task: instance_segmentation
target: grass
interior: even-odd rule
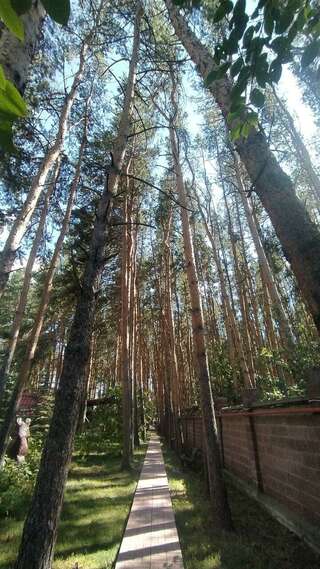
[[[115,452],[109,455],[90,455],[85,458],[76,458],[72,465],[67,486],[64,506],[59,526],[58,538],[55,553],[54,569],[73,569],[78,562],[79,569],[112,569],[122,537],[127,517],[129,512],[145,449],[143,448],[135,454],[134,469],[130,472],[120,471],[120,455]],[[22,510],[18,511],[14,517],[6,518],[0,522],[0,569],[12,569],[17,553],[24,519],[28,504],[23,502]]]
[[[320,561],[310,548],[297,537],[277,522],[254,501],[230,484],[227,488],[236,531],[233,535],[221,534],[215,530],[210,511],[210,504],[206,493],[204,481],[200,475],[189,470],[183,472],[179,460],[173,452],[165,448],[164,455],[178,531],[184,560],[185,569],[319,569]]]

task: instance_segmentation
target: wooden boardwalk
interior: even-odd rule
[[[115,569],[183,569],[182,555],[172,507],[168,484],[159,438],[156,434],[152,434],[149,444],[141,474],[136,490],[132,507],[123,539],[118,556]]]

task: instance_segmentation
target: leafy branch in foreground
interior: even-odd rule
[[[257,109],[263,107],[265,100],[264,91],[267,85],[277,83],[280,79],[284,65],[289,63],[298,57],[302,68],[305,68],[312,64],[318,65],[316,73],[320,76],[320,68],[318,61],[320,54],[320,10],[316,3],[311,0],[259,0],[252,13],[247,13],[249,7],[245,0],[238,0],[234,3],[230,0],[221,0],[213,6],[201,0],[173,0],[176,5],[186,8],[197,8],[202,10],[210,23],[219,24],[224,32],[223,40],[216,43],[214,51],[214,66],[206,78],[206,86],[225,77],[228,72],[234,82],[231,93],[231,108],[232,120],[238,117],[240,123],[233,132],[233,138],[249,135],[250,126],[256,122],[256,115],[250,107],[250,105]]]
[[[18,119],[27,115],[27,108],[24,100],[12,82],[6,79],[2,66],[0,64],[0,146],[4,151],[12,153],[15,149],[13,142],[13,134],[12,130],[14,122]],[[24,25],[21,16],[27,13],[32,8],[33,0],[1,0],[0,7],[0,19],[8,29],[19,41],[24,42],[25,37],[24,30]],[[69,19],[70,13],[70,0],[42,0],[42,5],[53,20],[62,25],[66,25]]]

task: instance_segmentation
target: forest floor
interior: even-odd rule
[[[184,562],[185,569],[319,569],[320,561],[310,548],[296,536],[281,525],[253,500],[232,485],[228,484],[228,492],[236,533],[231,535],[224,535],[215,531],[210,511],[210,506],[204,480],[200,474],[193,472],[189,469],[182,469],[180,461],[174,452],[164,448],[164,456],[171,494]]]
[[[55,553],[54,569],[72,569],[78,565],[79,569],[112,569],[123,534],[145,451],[143,446],[140,451],[136,452],[133,470],[129,473],[120,470],[120,462],[119,452],[115,452],[108,455],[90,455],[85,458],[75,458],[70,472],[62,515],[59,527],[58,538]],[[24,503],[22,508],[13,516],[0,520],[0,569],[12,569],[16,557],[23,525],[23,520],[26,514],[28,504]]]

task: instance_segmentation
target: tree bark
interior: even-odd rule
[[[62,150],[64,142],[68,129],[68,121],[70,114],[76,95],[78,87],[81,82],[84,71],[86,54],[88,49],[88,44],[83,42],[80,53],[80,58],[78,70],[74,77],[73,83],[69,93],[66,97],[59,119],[58,133],[53,144],[43,159],[37,174],[34,179],[25,202],[20,213],[14,223],[11,229],[0,258],[0,298],[8,281],[16,256],[16,254],[31,217],[42,193],[50,170],[60,154]]]
[[[75,196],[79,184],[83,155],[86,143],[86,126],[85,124],[84,135],[80,146],[78,162],[70,190],[66,209],[59,236],[57,240],[49,268],[46,275],[41,298],[28,344],[20,369],[15,387],[11,396],[6,415],[0,434],[0,466],[3,462],[3,460],[9,440],[9,436],[15,420],[15,416],[20,404],[24,389],[30,374],[31,369],[49,302],[55,273],[58,264],[61,251],[65,237],[68,231],[71,214]]]
[[[273,89],[273,93],[277,103],[278,103],[281,112],[279,113],[281,122],[289,134],[298,157],[305,171],[309,180],[309,184],[313,192],[318,207],[320,203],[320,180],[315,170],[309,153],[305,145],[301,136],[295,126],[294,121],[285,104],[276,93],[275,89]]]
[[[23,23],[25,36],[23,43],[5,27],[1,25],[0,34],[0,63],[4,70],[6,78],[12,82],[22,95],[25,89],[28,78],[30,65],[37,47],[38,40],[41,30],[41,25],[46,12],[39,0],[33,0],[31,9],[21,17]]]
[[[133,102],[140,37],[140,23],[142,15],[142,6],[138,3],[135,19],[133,46],[125,95],[118,131],[113,150],[113,165],[107,174],[105,187],[99,204],[90,246],[89,256],[86,264],[80,293],[65,355],[63,369],[57,394],[50,428],[44,450],[29,512],[24,527],[18,558],[16,564],[16,569],[51,569],[57,531],[57,527],[63,500],[64,489],[74,444],[74,440],[85,383],[85,373],[90,351],[90,345],[97,292],[105,260],[105,248],[107,236],[107,228],[110,216],[114,194],[117,190],[119,175],[123,168]]]
[[[271,220],[281,244],[285,255],[297,279],[302,295],[310,310],[317,328],[320,333],[320,233],[311,220],[304,205],[296,196],[292,182],[289,177],[281,168],[276,159],[270,150],[266,137],[262,132],[253,128],[247,139],[241,138],[236,141],[236,148],[246,168],[252,183],[252,188],[258,195]],[[217,67],[210,52],[197,38],[171,0],[165,0],[173,26],[177,35],[189,54],[202,78],[206,79],[211,70]],[[220,108],[229,130],[235,125],[226,121],[231,105],[231,82],[227,79],[222,79],[214,82],[210,85],[209,89]]]
[[[44,202],[38,226],[32,245],[25,270],[23,283],[10,335],[9,343],[5,353],[0,373],[0,400],[1,402],[6,387],[8,376],[14,356],[19,336],[24,313],[27,301],[32,275],[33,268],[42,238],[48,212],[51,195],[54,190],[56,181],[59,173],[60,162],[58,159],[47,191],[44,198]],[[0,445],[0,465],[1,463],[1,443]]]
[[[258,256],[260,267],[266,283],[267,283],[273,308],[275,318],[279,325],[280,333],[284,343],[284,346],[288,348],[289,351],[293,349],[295,342],[291,327],[285,312],[276,283],[275,281],[258,232],[252,213],[251,205],[246,195],[242,180],[237,157],[234,156],[235,169],[238,187],[241,200],[243,206],[253,242]]]
[[[122,403],[122,430],[123,434],[122,457],[122,469],[130,469],[133,452],[133,417],[132,410],[133,390],[129,348],[129,327],[130,297],[132,282],[131,251],[130,250],[128,232],[128,196],[126,194],[124,208],[124,220],[122,240],[121,258],[121,365]],[[126,184],[128,189],[129,183]],[[128,164],[127,173],[129,168]]]
[[[177,195],[181,206],[180,210],[184,245],[184,253],[191,305],[192,319],[192,329],[193,345],[200,391],[200,396],[207,454],[208,474],[211,503],[215,522],[219,529],[229,531],[233,528],[227,496],[223,478],[223,473],[220,452],[218,435],[211,384],[209,374],[202,307],[195,261],[193,243],[188,212],[188,205],[180,163],[177,139],[174,118],[177,112],[175,97],[175,85],[173,77],[173,84],[171,97],[174,109],[174,115],[169,120],[171,150],[172,154]]]

